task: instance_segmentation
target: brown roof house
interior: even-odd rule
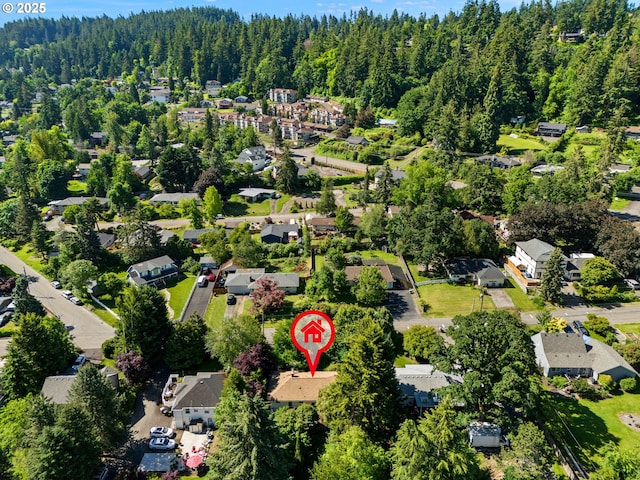
[[[164,388],[162,396],[164,406],[170,408],[173,414],[176,428],[187,430],[197,433],[203,432],[206,428],[214,425],[214,415],[215,409],[219,402],[225,379],[224,372],[199,372],[195,375],[189,375],[181,378],[176,374],[171,374]]]
[[[304,403],[315,404],[321,389],[335,381],[337,374],[335,371],[316,371],[313,377],[310,372],[302,372],[289,371],[285,372],[280,372],[272,376],[269,382],[269,386],[267,396],[267,401],[271,403],[271,408],[274,410],[283,406],[296,407]]]
[[[335,223],[335,218],[329,217],[315,217],[306,221],[307,225],[310,226],[314,233],[321,234],[319,233],[337,232],[338,228]]]
[[[359,277],[364,266],[357,265],[359,266],[346,266],[345,269],[346,279],[348,285],[352,285],[356,282]],[[394,286],[394,277],[388,265],[371,265],[377,268],[380,272],[383,278],[387,284],[387,289],[392,289]]]
[[[605,374],[611,376],[613,380],[618,381],[624,378],[634,378],[638,374],[628,362],[611,347],[590,337],[574,333],[553,333],[541,332],[531,337],[534,347],[537,362],[543,373],[547,377],[563,375],[586,377],[597,381],[599,375]]]

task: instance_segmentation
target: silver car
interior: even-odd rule
[[[149,448],[152,450],[172,450],[176,448],[176,444],[175,441],[165,437],[163,438],[152,438],[149,443]]]
[[[174,436],[174,432],[172,428],[166,427],[155,426],[150,429],[150,437],[155,438],[171,438]]]

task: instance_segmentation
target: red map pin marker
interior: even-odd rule
[[[335,328],[332,321],[329,316],[322,312],[314,310],[310,310],[301,313],[295,318],[290,331],[290,335],[293,343],[297,349],[304,353],[312,376],[313,378],[322,353],[331,347],[335,337]]]

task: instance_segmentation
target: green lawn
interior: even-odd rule
[[[530,297],[520,288],[516,285],[514,280],[508,277],[507,283],[511,286],[505,289],[506,292],[519,310],[525,312],[533,311],[537,311],[538,309]]]
[[[103,308],[98,304],[93,301],[88,306],[89,309],[106,323],[114,328],[118,328],[118,319],[113,316],[110,312]],[[114,302],[101,298],[100,300],[107,305],[114,311],[117,313]]]
[[[477,312],[480,308],[480,291],[470,286],[462,286],[445,283],[426,285],[418,287],[419,296],[429,305],[426,315],[430,317],[451,317],[457,315],[467,315],[471,313],[473,308]],[[489,296],[485,295],[483,299],[483,310],[495,309],[495,306]]]
[[[629,204],[630,200],[617,197],[614,197],[613,201],[612,201],[610,206],[609,209],[614,211],[618,211],[622,210]]]
[[[624,333],[632,333],[638,336],[640,336],[640,323],[630,323],[628,324],[623,324],[615,325],[615,327]]]
[[[227,296],[223,295],[212,296],[207,307],[204,318],[206,322],[208,327],[211,328],[215,325],[221,322],[224,316],[226,309],[226,297]]]
[[[396,358],[394,362],[394,366],[400,368],[404,367],[408,365],[418,364],[418,362],[413,359],[410,358],[405,356],[400,356]]]
[[[173,312],[173,319],[178,319],[180,316],[185,306],[196,279],[196,277],[188,273],[187,276],[171,286],[167,288],[169,295],[169,299],[168,303],[169,307]]]
[[[81,181],[75,180],[69,180],[67,187],[69,194],[74,195],[83,194],[87,192],[87,188],[86,183]]]
[[[567,433],[563,432],[563,436],[571,446],[574,453],[581,457],[585,466],[590,467],[590,459],[597,458],[599,450],[607,443],[611,441],[621,448],[636,448],[640,443],[640,432],[634,431],[621,422],[617,415],[624,413],[631,413],[640,414],[640,395],[627,393],[615,395],[611,398],[599,401],[561,399],[553,398],[549,403],[560,415],[570,428],[572,433],[581,445],[583,449],[579,448]],[[553,423],[557,421],[557,415],[551,411],[547,414]]]
[[[243,216],[247,215],[260,216],[268,216],[270,213],[270,199],[263,200],[262,202],[248,203],[243,200],[236,194],[231,195],[230,199],[223,204],[223,213],[228,216]]]
[[[362,250],[364,251],[354,252],[359,255],[364,259],[380,259],[390,264],[398,264],[398,257],[390,253],[386,253],[382,251],[378,250]]]
[[[41,262],[41,256],[33,251],[30,245],[24,245],[21,249],[16,251],[12,251],[12,253],[22,260],[25,263],[38,272],[42,273],[43,266]]]
[[[546,150],[546,146],[537,140],[536,139],[518,138],[513,138],[508,135],[500,135],[499,139],[497,143],[498,147],[506,147],[510,154],[521,154],[528,150],[536,151],[537,150]]]
[[[277,198],[276,207],[276,213],[280,213],[286,202],[287,202],[291,199],[291,195],[282,194],[280,198],[278,200]]]
[[[410,272],[411,272],[414,282],[419,282],[428,280],[430,279],[419,274],[419,266],[414,264],[408,264]]]

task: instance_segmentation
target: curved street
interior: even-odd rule
[[[5,264],[17,274],[24,274],[36,280],[29,284],[30,293],[40,300],[46,309],[61,320],[69,329],[75,345],[79,347],[87,356],[91,360],[98,360],[102,359],[101,347],[103,342],[115,335],[115,330],[90,311],[81,306],[77,306],[61,296],[60,290],[53,288],[48,280],[30,267],[4,247],[0,247],[0,263]],[[5,354],[9,339],[1,339],[0,346],[0,356]]]

